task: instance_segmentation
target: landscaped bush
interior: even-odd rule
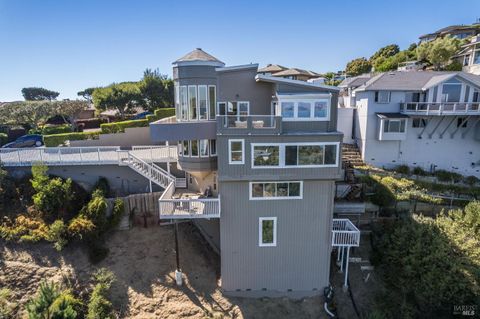
[[[445,170],[438,170],[433,174],[436,176],[439,181],[446,182],[450,182],[457,183],[461,181],[463,177],[462,175],[454,172],[450,172]]]
[[[72,219],[69,224],[67,229],[68,233],[71,237],[80,239],[81,240],[93,232],[95,228],[95,224],[89,219],[83,215],[79,215]]]
[[[408,175],[410,172],[410,168],[406,165],[398,165],[395,169],[396,172],[401,174]]]
[[[418,167],[414,167],[412,171],[412,174],[419,176],[427,176],[428,174],[423,168],[416,166]]]
[[[133,120],[118,122],[101,124],[101,134],[121,133],[125,132],[126,127],[127,128],[142,127],[147,127],[149,123],[146,119],[143,119],[139,120]]]
[[[114,203],[114,204],[110,218],[109,225],[110,223],[110,228],[112,228],[116,227],[119,223],[124,213],[125,207],[124,202],[121,198],[117,198]]]
[[[78,120],[77,119],[76,124],[78,127],[82,127],[84,129],[89,129],[100,128],[100,125],[103,123],[107,123],[107,119],[101,118],[92,118],[90,119],[84,119]]]
[[[41,133],[43,135],[61,134],[64,133],[71,133],[72,131],[72,126],[69,124],[65,124],[63,125],[46,125],[42,128]]]
[[[149,123],[152,122],[168,117],[174,116],[175,114],[175,108],[161,108],[154,111],[154,114],[148,115],[147,114],[146,118]]]
[[[63,145],[66,141],[81,140],[94,139],[98,139],[100,132],[76,132],[74,133],[66,133],[49,135],[45,135],[44,134],[43,139],[45,146],[50,147],[55,147],[61,145]]]
[[[0,146],[2,146],[8,142],[8,135],[5,133],[0,133]]]
[[[48,236],[49,229],[47,225],[41,219],[22,215],[19,215],[12,221],[6,217],[3,222],[0,226],[0,237],[4,239],[9,241],[32,242],[37,242],[41,240],[45,240]]]

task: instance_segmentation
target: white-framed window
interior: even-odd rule
[[[303,199],[303,181],[285,181],[273,182],[249,182],[249,200],[270,200],[293,199]]]
[[[259,217],[259,247],[275,247],[277,243],[277,217]]]
[[[202,157],[208,157],[209,155],[209,140],[207,139],[201,139],[200,141],[199,139],[200,155]]]
[[[208,92],[209,112],[209,118],[210,120],[214,120],[216,115],[215,109],[216,107],[216,86],[214,85],[209,85],[208,88]]]
[[[230,139],[229,142],[229,164],[244,164],[244,140],[242,139]]]
[[[196,140],[191,140],[190,143],[191,149],[190,153],[192,157],[198,157],[199,155],[198,145],[198,141]]]
[[[187,86],[180,86],[179,98],[180,100],[180,119],[184,120],[188,120],[188,93]]]
[[[198,116],[197,115],[197,86],[193,85],[192,86],[188,86],[188,99],[189,119],[191,120],[197,120]]]
[[[251,168],[298,168],[321,167],[338,167],[339,159],[339,152],[340,142],[309,142],[307,143],[272,143],[267,144],[251,143],[252,162]]]
[[[211,156],[216,156],[217,154],[216,141],[217,140],[214,139],[210,140],[210,152]]]
[[[375,102],[381,104],[385,104],[390,103],[391,97],[391,92],[389,91],[375,91]]]
[[[182,145],[183,152],[183,156],[186,157],[190,156],[190,149],[189,144],[190,144],[188,140],[184,140],[182,143],[183,147]]]
[[[198,111],[199,117],[197,117],[201,120],[205,120],[208,119],[208,105],[207,90],[207,86],[205,85],[199,85],[198,88]]]
[[[405,133],[406,121],[405,119],[390,119],[388,120],[384,120],[383,127],[384,134],[385,133]]]
[[[302,98],[294,96],[279,96],[279,110],[283,121],[328,121],[330,118],[330,103],[331,99],[330,95],[322,95],[314,95],[317,97],[306,98],[308,97]]]

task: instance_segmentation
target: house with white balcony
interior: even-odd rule
[[[423,71],[401,72],[397,71],[374,75],[351,78],[340,85],[345,93],[344,100],[349,101],[348,106],[354,108],[352,119],[354,129],[344,134],[350,134],[357,145],[365,162],[375,166],[389,168],[403,164],[413,167],[419,166],[428,171],[439,169],[452,171],[465,175],[480,176],[480,76],[462,72],[431,72]]]
[[[160,221],[191,220],[201,231],[210,243],[219,250],[221,261],[221,287],[226,294],[246,297],[273,296],[301,297],[320,294],[329,283],[331,252],[336,249],[341,257],[347,286],[348,263],[350,248],[359,246],[360,232],[349,219],[334,219],[335,182],[343,178],[341,159],[342,133],[337,130],[337,114],[338,88],[258,73],[258,64],[229,66],[201,49],[196,49],[173,63],[173,73],[176,116],[150,123],[148,130],[151,145],[95,146],[24,149],[0,149],[0,160],[4,166],[15,170],[26,169],[38,161],[49,166],[50,173],[90,184],[100,176],[105,176],[113,187],[132,193],[160,191],[157,214]],[[182,275],[178,265],[176,275]],[[127,142],[127,131],[123,140]]]
[[[463,45],[461,49],[458,54],[453,58],[463,65],[462,70],[465,72],[480,75],[480,36],[478,35],[471,38],[468,43]]]

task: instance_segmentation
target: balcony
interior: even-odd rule
[[[220,198],[201,198],[201,194],[193,193],[187,190],[179,190],[175,191],[175,187],[171,184],[164,192],[162,196],[159,200],[159,219],[201,219],[220,218]]]
[[[401,113],[408,115],[419,115],[440,116],[451,115],[455,116],[470,115],[480,115],[480,102],[468,103],[448,103],[444,102],[440,103],[414,102],[409,102],[407,103],[401,103]]]
[[[174,117],[169,117],[150,123],[150,137],[153,142],[178,141],[183,140],[216,139],[216,122],[213,120],[179,121]]]
[[[358,247],[360,243],[360,232],[356,226],[348,219],[333,219],[332,236],[332,247]]]
[[[251,115],[247,116],[225,115],[223,116],[217,116],[217,130],[218,134],[230,134],[259,135],[266,134],[264,135],[280,134],[282,130],[282,120],[281,116],[267,115]]]

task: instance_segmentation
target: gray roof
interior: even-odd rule
[[[425,90],[456,76],[460,77],[478,87],[480,87],[480,76],[475,75],[464,72],[446,72],[424,71],[416,71],[404,72],[397,71],[391,72],[381,73],[369,79],[369,80],[355,90],[362,91],[382,90],[397,91],[418,91]]]
[[[338,92],[340,90],[338,87],[321,84],[317,84],[299,80],[295,80],[278,77],[257,74],[255,78],[257,82],[261,81],[266,82],[282,84],[288,84],[296,86],[312,88],[320,89],[324,89]]]
[[[316,77],[321,75],[315,72],[301,69],[297,68],[289,68],[289,69],[272,74],[272,76],[280,76],[278,77],[285,76],[298,75],[302,75],[310,77]]]
[[[259,69],[258,70],[259,73],[273,73],[282,71],[287,69],[286,67],[276,64],[268,64],[267,66]]]
[[[204,51],[200,48],[196,48],[196,49],[190,52],[184,56],[174,62],[174,63],[183,62],[196,62],[200,61],[205,62],[215,62],[220,63],[224,63],[213,56]]]
[[[338,85],[338,86],[342,88],[347,88],[351,87],[355,88],[360,86],[362,85],[369,80],[372,76],[371,74],[365,74],[354,77],[346,78]]]

